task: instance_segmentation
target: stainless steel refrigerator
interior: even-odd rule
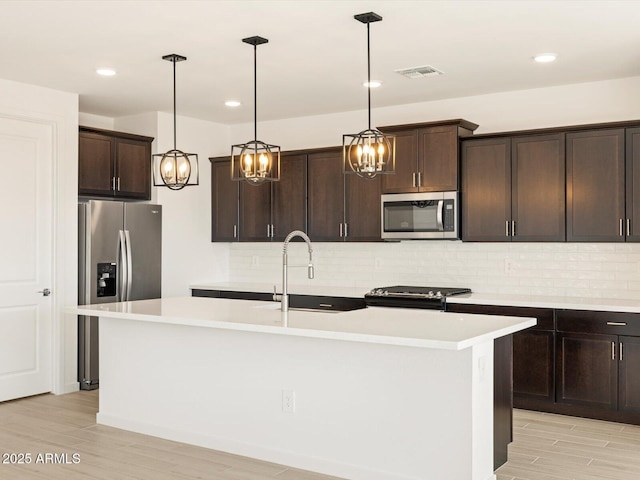
[[[157,298],[161,297],[161,247],[162,209],[160,205],[111,201],[91,201],[79,203],[79,260],[78,265],[79,305],[94,304]],[[98,340],[99,325],[97,317],[78,316],[78,323],[78,380],[82,390],[91,390],[99,387]]]

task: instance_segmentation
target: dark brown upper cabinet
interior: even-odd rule
[[[78,191],[79,196],[121,198],[126,199],[147,200],[151,199],[151,144],[153,138],[119,132],[114,132],[86,127],[80,127],[79,136]]]
[[[246,181],[238,181],[240,190],[239,195],[239,212],[240,216],[239,227],[239,241],[259,242],[271,240],[271,182],[266,182],[257,185],[251,184]]]
[[[344,241],[344,189],[345,175],[343,171],[343,156],[341,148],[333,148],[309,154],[307,158],[308,218],[308,235],[312,241]]]
[[[239,182],[231,180],[231,163],[230,159],[215,159],[211,158],[211,175],[212,195],[211,199],[212,203],[212,241],[227,242],[237,241],[239,232]]]
[[[272,183],[272,205],[271,241],[283,241],[288,234],[294,230],[306,231],[307,191],[306,187],[307,173],[307,155],[303,153],[291,154],[283,153],[281,158],[280,181]]]
[[[626,230],[625,201],[625,129],[603,129],[568,133],[566,137],[567,145],[567,240],[577,242],[624,242]]]
[[[383,132],[396,136],[395,174],[383,175],[382,182],[382,193],[402,193],[444,191],[457,191],[459,187],[459,138],[471,135],[478,125],[463,120],[452,120],[447,122],[427,123],[386,127],[380,127]]]
[[[507,138],[463,140],[461,193],[462,225],[462,239],[468,241],[565,241],[565,175],[564,134],[535,135]]]
[[[363,178],[353,174],[346,174],[345,179],[345,195],[344,199],[345,219],[345,225],[343,231],[345,241],[355,242],[360,241],[381,241],[381,191],[383,179],[386,175],[375,177],[371,179]]]
[[[626,130],[626,219],[625,231],[627,241],[640,241],[640,128],[630,128]]]

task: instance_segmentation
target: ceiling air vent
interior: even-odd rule
[[[414,67],[402,69],[395,70],[395,72],[400,74],[408,78],[413,79],[426,77],[431,76],[436,76],[441,75],[445,73],[429,65],[424,66]]]

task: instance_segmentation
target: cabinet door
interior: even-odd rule
[[[621,336],[619,339],[619,397],[618,410],[633,413],[640,413],[640,376],[638,373],[640,370],[640,337]]]
[[[115,176],[113,159],[114,155],[112,138],[108,136],[93,133],[79,132],[79,163],[78,178],[79,184],[78,195],[101,196],[106,196],[111,197],[113,194],[113,180]]]
[[[344,181],[342,149],[333,149],[326,152],[319,152],[308,155],[308,175],[307,179],[308,197],[308,234],[312,241],[343,241],[342,233],[344,226]]]
[[[453,125],[445,126],[431,127],[418,130],[418,170],[420,174],[420,184],[419,191],[423,192],[440,191],[458,191],[458,175],[459,160],[458,141],[458,125]]]
[[[301,230],[306,232],[306,212],[307,208],[306,181],[306,173],[307,157],[304,153],[299,155],[283,155],[281,159],[281,180],[272,184],[272,211],[273,235],[272,240],[283,241],[288,233],[294,230]]]
[[[624,157],[624,130],[620,129],[589,131],[566,134],[567,146],[567,241],[608,242],[619,242],[625,240],[622,229],[625,216],[624,193],[625,184]]]
[[[147,200],[151,199],[151,150],[150,143],[126,139],[121,139],[115,138],[115,145],[116,152],[115,159],[116,192],[114,196]]]
[[[345,175],[345,241],[381,241],[381,194],[382,178],[378,176],[371,179],[362,178],[356,175]]]
[[[219,160],[211,162],[212,186],[212,241],[227,242],[236,241],[238,233],[238,196],[239,186],[237,181],[231,180],[231,161],[229,160]]]
[[[392,133],[395,137],[395,174],[383,174],[382,185],[382,189],[383,193],[409,193],[418,191],[416,183],[416,175],[418,171],[418,148],[417,131],[413,129],[407,131],[403,131]]]
[[[640,241],[640,127],[626,130],[626,227],[627,241]]]
[[[617,336],[574,333],[557,333],[556,389],[557,395],[556,402],[561,403],[579,405],[584,405],[615,410],[617,406],[618,375],[617,374],[618,364],[616,352],[617,348]]]
[[[486,140],[470,140],[462,142],[462,158],[461,171],[462,175],[461,190],[461,198],[462,240],[467,241],[510,241],[508,223],[511,219],[511,174],[510,139],[488,139]]]
[[[554,331],[548,331],[527,329],[529,330],[513,334],[513,383],[514,403],[518,406],[517,398],[538,400],[552,403],[554,399]]]
[[[239,237],[241,241],[259,242],[271,240],[270,232],[271,218],[271,182],[267,182],[257,185],[251,184],[245,181],[240,181],[240,208]]]
[[[512,151],[512,240],[529,242],[534,241],[565,241],[565,153],[564,134],[519,137],[511,139]]]

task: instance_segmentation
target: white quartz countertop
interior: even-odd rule
[[[450,313],[431,310],[373,307],[345,312],[314,312],[291,310],[285,323],[279,309],[280,303],[195,297],[175,297],[170,298],[69,307],[64,311],[75,314],[125,319],[155,323],[161,323],[296,336],[392,345],[453,350],[459,350],[522,330],[536,324],[536,320],[531,318]]]
[[[507,306],[528,307],[562,309],[618,312],[635,313],[640,313],[640,300],[624,299],[598,298],[553,296],[540,296],[497,294],[486,294],[472,293],[470,294],[452,296],[447,298],[447,303],[456,304],[473,304]]]

